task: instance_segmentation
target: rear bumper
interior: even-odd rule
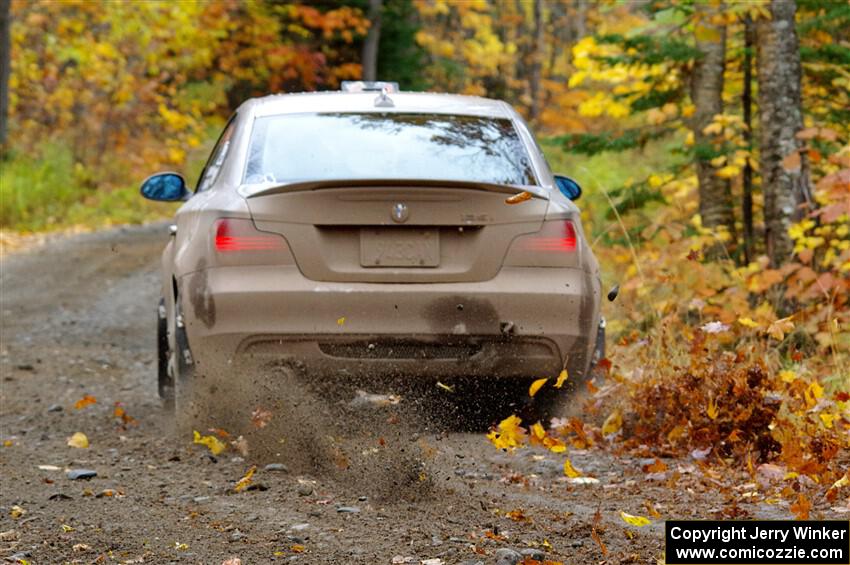
[[[409,284],[320,282],[306,279],[295,266],[289,267],[221,267],[198,271],[180,281],[189,342],[201,369],[204,360],[229,362],[240,356],[271,360],[292,359],[322,373],[384,375],[528,377],[556,375],[566,362],[572,371],[584,371],[593,353],[599,320],[599,282],[581,269],[555,268],[504,268],[490,281],[467,283],[421,283]]]

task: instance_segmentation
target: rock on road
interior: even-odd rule
[[[159,254],[168,236],[165,224],[155,224],[50,240],[45,245],[6,256],[2,263],[2,349],[0,355],[0,559],[38,563],[219,563],[236,556],[244,563],[511,563],[528,556],[572,563],[655,563],[662,553],[662,521],[640,529],[622,523],[618,511],[645,515],[645,500],[663,514],[704,517],[716,502],[708,489],[674,493],[665,482],[645,479],[638,460],[573,450],[568,454],[574,466],[600,480],[594,485],[569,484],[562,471],[564,456],[530,448],[509,455],[495,450],[481,434],[412,431],[408,440],[425,458],[419,477],[430,486],[413,496],[396,492],[398,481],[377,473],[373,480],[346,482],[343,473],[297,475],[283,462],[266,467],[260,461],[251,488],[234,494],[233,487],[255,461],[230,449],[217,457],[174,430],[173,419],[157,398],[155,380],[155,308],[158,295]],[[606,556],[590,536],[596,510],[603,516],[597,529],[607,548]],[[67,439],[78,431],[87,436],[89,448],[71,448]],[[89,394],[97,402],[77,409],[74,403]],[[115,416],[116,405],[134,420],[128,423]],[[364,439],[363,454],[378,450],[370,439]]]

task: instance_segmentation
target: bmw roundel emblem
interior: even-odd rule
[[[409,215],[409,210],[407,205],[403,203],[396,203],[392,209],[391,216],[394,222],[399,223],[403,223],[408,219]]]

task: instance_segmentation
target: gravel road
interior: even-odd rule
[[[2,350],[0,354],[0,559],[33,563],[220,563],[237,556],[243,564],[283,562],[308,563],[514,563],[522,556],[568,563],[656,563],[662,554],[663,520],[638,529],[622,522],[619,512],[647,515],[647,502],[664,516],[705,518],[723,506],[715,486],[686,462],[666,461],[673,474],[649,475],[640,470],[645,461],[602,451],[569,451],[573,465],[599,480],[593,484],[573,484],[562,474],[564,456],[533,448],[511,454],[499,452],[480,434],[449,432],[426,422],[399,422],[397,417],[363,417],[379,424],[359,425],[357,413],[345,412],[352,431],[344,440],[357,457],[353,466],[341,465],[330,473],[320,464],[314,473],[280,459],[274,465],[230,449],[214,458],[188,434],[176,433],[173,418],[157,399],[155,381],[155,307],[158,296],[158,257],[167,237],[165,224],[71,236],[2,259]],[[253,464],[258,464],[250,488],[234,493],[234,486]],[[86,435],[91,445],[84,449],[68,446],[68,438],[78,431]],[[71,480],[68,470],[95,470],[96,477]],[[596,527],[607,553],[591,538],[595,512],[602,516]],[[74,404],[88,394],[97,402],[78,409]],[[321,423],[292,424],[298,434]],[[126,422],[114,416],[117,405],[133,420]],[[325,432],[313,429],[308,432],[318,438]]]

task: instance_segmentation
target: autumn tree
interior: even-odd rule
[[[10,31],[11,23],[11,0],[0,0],[0,154],[3,153],[8,133],[9,80],[11,65],[11,35]]]
[[[801,64],[795,24],[796,4],[794,0],[770,0],[770,18],[761,18],[756,23],[757,47],[757,72],[759,89],[758,100],[760,120],[760,167],[765,203],[764,207],[767,252],[773,265],[781,265],[790,258],[794,246],[788,231],[792,222],[801,219],[805,213],[803,206],[812,202],[807,157],[801,152],[802,144],[797,135],[803,128],[801,89]]]
[[[719,2],[697,2],[694,7],[695,11],[694,34],[697,55],[691,77],[690,92],[695,111],[690,123],[695,141],[695,159],[699,190],[699,209],[703,227],[710,229],[721,229],[730,234],[735,234],[735,221],[730,181],[717,176],[715,167],[710,162],[718,155],[712,144],[716,137],[705,132],[715,117],[723,113],[724,76],[726,57],[726,27],[723,21],[723,4]],[[723,245],[719,243],[707,251],[712,256],[722,255]]]

